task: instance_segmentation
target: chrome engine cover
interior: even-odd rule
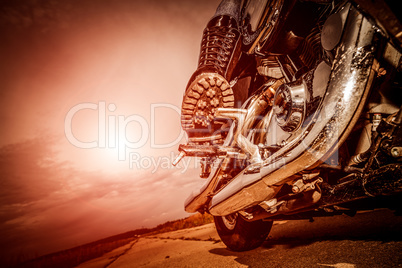
[[[304,120],[306,111],[306,85],[302,82],[291,85],[287,84],[283,84],[276,92],[274,99],[274,104],[273,108],[275,115],[276,120],[278,124],[284,131],[288,132],[292,132],[298,129],[301,125]]]

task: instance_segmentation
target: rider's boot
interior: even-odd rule
[[[233,72],[241,53],[241,45],[238,21],[230,15],[220,15],[212,18],[207,25],[203,33],[200,55],[197,69],[189,80],[183,99],[181,114],[181,120],[182,128],[187,132],[190,144],[218,144],[223,142],[222,129],[222,122],[218,122],[214,121],[214,113],[218,107],[231,108],[235,107],[236,98],[230,82],[233,78]]]

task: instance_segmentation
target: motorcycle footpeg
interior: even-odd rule
[[[213,157],[223,153],[219,151],[219,147],[218,146],[210,145],[189,145],[181,144],[178,149],[180,153],[177,157],[173,162],[172,165],[175,166],[186,156],[195,157]]]
[[[241,151],[237,148],[228,146],[210,145],[205,145],[181,144],[178,149],[180,153],[176,159],[172,163],[175,167],[185,156],[206,158],[219,157],[229,155],[238,157],[242,157]]]

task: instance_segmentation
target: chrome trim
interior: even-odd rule
[[[258,33],[258,35],[249,49],[247,53],[250,54],[255,53],[259,53],[266,42],[272,34],[278,21],[283,18],[279,16],[283,8],[284,0],[275,0],[270,2],[266,4],[263,16],[260,20],[258,27],[255,29],[255,33]]]
[[[239,174],[226,186],[222,189],[212,198],[209,211],[213,215],[227,215],[258,204],[265,200],[272,199],[289,177],[321,161],[325,161],[350,132],[358,117],[364,105],[374,74],[372,70],[374,51],[371,46],[375,30],[372,24],[352,6],[346,22],[345,28],[331,71],[330,80],[327,86],[325,96],[309,124],[305,125],[298,132],[298,137],[293,139],[286,145],[264,161],[260,173],[245,175],[244,171]]]
[[[273,108],[275,115],[276,120],[278,124],[284,131],[291,132],[295,131],[302,123],[305,117],[306,105],[306,89],[305,85],[302,80],[301,83],[294,83],[290,85],[284,84],[277,90],[274,99],[274,104]]]

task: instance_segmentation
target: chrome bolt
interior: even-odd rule
[[[374,133],[381,122],[382,118],[382,115],[380,114],[375,114],[373,115],[372,126],[372,130]]]
[[[393,147],[391,150],[391,155],[396,158],[397,158],[402,156],[402,147]]]
[[[293,186],[292,188],[292,192],[296,194],[300,192],[300,188],[297,186]]]

